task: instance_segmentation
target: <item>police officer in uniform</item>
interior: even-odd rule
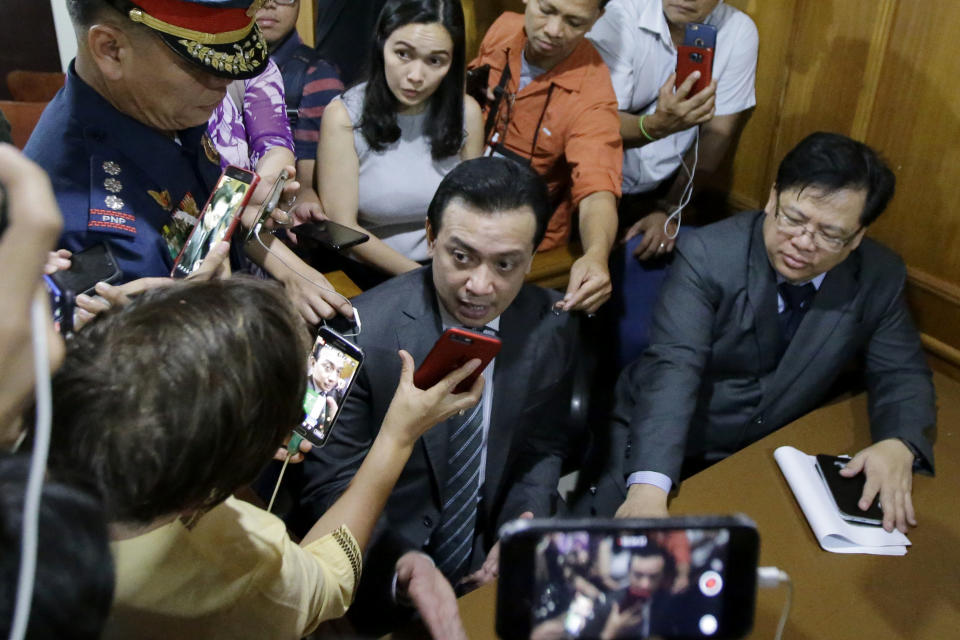
[[[220,173],[219,156],[206,132],[207,120],[226,94],[230,81],[255,77],[266,65],[269,52],[254,18],[260,0],[66,0],[78,41],[78,55],[70,64],[65,85],[44,112],[24,152],[48,171],[66,224],[59,246],[75,253],[103,242],[110,246],[125,281],[168,275]],[[322,298],[313,305],[319,315],[332,316],[335,310],[350,315],[351,308],[324,280],[309,294]],[[230,253],[233,266],[240,264],[239,245]],[[247,234],[235,233],[235,245]],[[272,273],[269,255],[263,266]]]

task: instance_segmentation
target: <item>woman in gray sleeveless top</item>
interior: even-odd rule
[[[328,105],[322,121],[318,157],[318,182],[321,201],[328,218],[372,235],[369,241],[353,248],[351,256],[391,276],[411,270],[429,258],[425,221],[427,208],[440,181],[460,161],[479,156],[482,149],[482,120],[479,105],[463,93],[465,69],[464,21],[460,2],[435,0],[391,0],[386,3],[378,21],[367,80],[349,90]]]

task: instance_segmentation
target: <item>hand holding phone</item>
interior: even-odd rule
[[[256,217],[249,228],[245,241],[248,242],[260,231],[263,225],[277,206],[282,195],[283,190],[289,178],[289,174],[286,169],[283,169],[274,183],[265,199],[261,205]]]
[[[112,284],[122,279],[122,272],[119,268],[110,248],[106,243],[100,243],[82,251],[74,253],[70,256],[70,269],[56,271],[50,276],[62,293],[69,291],[77,295],[83,294],[91,296],[97,283],[102,282]]]
[[[864,525],[881,526],[884,515],[877,497],[866,511],[860,509],[858,503],[863,493],[867,477],[862,473],[849,478],[842,476],[840,472],[852,458],[845,456],[835,456],[820,454],[816,456],[818,473],[824,481],[829,494],[832,498],[841,518],[850,522]]]

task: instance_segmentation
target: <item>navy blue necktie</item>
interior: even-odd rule
[[[784,302],[784,309],[778,316],[781,335],[781,356],[786,350],[787,346],[795,334],[816,292],[815,286],[809,282],[803,285],[794,285],[785,282],[778,284],[778,290]]]

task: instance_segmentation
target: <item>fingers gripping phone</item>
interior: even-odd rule
[[[294,430],[317,447],[322,446],[327,442],[333,426],[351,389],[357,372],[362,364],[363,356],[362,350],[328,327],[321,327],[308,360],[308,383],[303,405],[304,415],[302,423]]]
[[[650,520],[517,520],[506,524],[500,531],[500,574],[497,598],[496,629],[501,638],[644,638],[653,636],[671,638],[736,638],[746,636],[753,624],[759,539],[754,523],[744,516],[674,518]]]
[[[213,192],[205,205],[195,226],[175,261],[171,276],[178,278],[184,278],[196,270],[213,247],[223,241],[229,241],[240,219],[240,215],[250,198],[259,180],[258,174],[233,166],[228,166],[219,179]]]
[[[821,454],[816,456],[818,473],[824,481],[841,517],[845,520],[858,524],[882,526],[883,515],[878,496],[866,511],[861,510],[858,504],[863,492],[867,477],[862,473],[850,478],[844,477],[839,473],[852,458],[845,456],[834,456]]]
[[[100,282],[113,283],[122,279],[122,273],[107,243],[100,243],[82,251],[74,253],[70,257],[71,267],[66,270],[56,272],[50,276],[61,292],[71,292],[77,295],[81,294],[92,295],[96,284]]]
[[[498,338],[459,328],[449,328],[442,334],[420,366],[414,374],[414,385],[421,389],[428,389],[436,384],[450,373],[476,357],[482,362],[477,369],[457,385],[453,392],[460,393],[468,391],[489,363],[500,350],[501,342]]]
[[[289,178],[288,172],[284,169],[280,173],[266,198],[261,205],[256,218],[251,225],[244,241],[248,242],[258,233],[267,219],[277,206],[282,195],[283,190]]]
[[[700,71],[700,76],[689,92],[688,97],[697,94],[708,86],[712,79],[712,68],[714,52],[716,44],[717,28],[713,26],[699,23],[690,23],[686,25],[683,44],[677,48],[676,85],[678,89],[693,71]]]

